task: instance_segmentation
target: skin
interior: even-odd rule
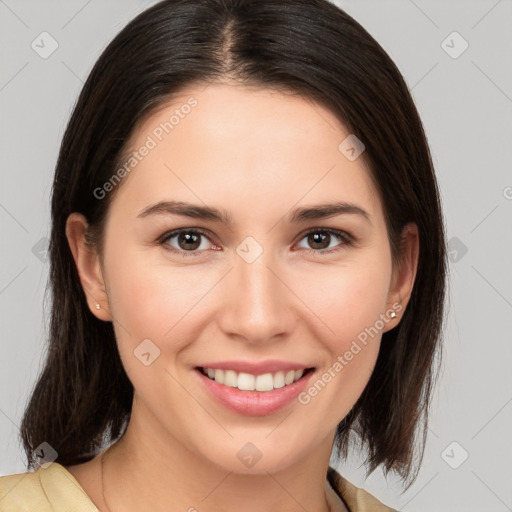
[[[282,359],[317,367],[313,382],[329,369],[365,328],[371,326],[397,302],[402,310],[382,328],[382,333],[398,325],[415,282],[419,246],[416,225],[405,228],[401,267],[393,267],[381,202],[362,156],[351,162],[337,148],[349,133],[330,111],[301,96],[229,83],[190,86],[142,124],[131,138],[132,148],[140,148],[154,129],[192,96],[199,102],[119,184],[107,218],[103,257],[84,243],[85,218],[76,212],[68,218],[66,233],[92,313],[103,321],[113,321],[122,362],[135,388],[132,416],[124,437],[106,455],[104,469],[106,507],[102,497],[99,458],[68,468],[100,510],[209,511],[326,511],[325,479],[336,428],[361,395],[374,369],[382,334],[374,336],[306,406],[297,401],[268,416],[242,416],[216,403],[199,383],[193,368],[204,361]],[[163,214],[137,218],[142,209],[163,200],[176,200],[227,209],[234,221],[231,227],[217,222]],[[347,214],[292,224],[286,220],[291,209],[337,201],[353,202],[368,212],[371,223],[359,215]],[[164,246],[187,252],[177,237],[159,244],[158,237],[177,228],[204,228],[211,236],[201,238],[195,256],[181,257]],[[334,236],[317,247],[304,233],[310,228],[340,229],[357,239],[351,246]],[[160,356],[149,366],[143,365],[133,352],[143,339],[149,339],[160,349]],[[235,251],[248,235],[257,240],[264,252],[250,264]],[[263,454],[255,465],[247,469],[236,454],[249,441]]]

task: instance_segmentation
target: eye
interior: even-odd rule
[[[166,249],[183,257],[192,256],[200,256],[201,252],[210,249],[219,250],[220,248],[211,242],[206,231],[195,228],[183,228],[165,234],[158,240]],[[339,230],[329,229],[314,228],[305,233],[301,240],[305,240],[313,248],[301,247],[308,252],[316,254],[329,254],[342,249],[353,244],[353,238],[348,233]],[[340,243],[332,245],[336,238]]]
[[[200,250],[206,250],[215,247],[208,238],[206,232],[202,230],[187,228],[173,231],[164,235],[159,241],[162,244],[169,250],[177,253],[181,256],[197,256]],[[202,242],[201,238],[205,238]]]
[[[309,252],[320,254],[329,254],[338,250],[342,249],[346,246],[352,245],[353,239],[348,233],[338,230],[314,228],[304,234],[302,240],[306,239],[306,243],[310,244],[311,248],[306,247],[305,249]],[[341,240],[342,243],[331,245],[332,242],[335,242],[335,239]]]

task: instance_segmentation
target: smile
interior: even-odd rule
[[[258,375],[242,372],[237,372],[233,370],[226,370],[210,368],[198,368],[202,373],[218,383],[223,385],[245,391],[252,391],[265,392],[285,387],[290,385],[302,378],[305,373],[312,369],[303,369],[284,371],[278,371],[274,373],[266,373]]]
[[[213,398],[215,402],[237,414],[253,416],[263,416],[272,414],[296,402],[298,396],[308,386],[308,382],[315,373],[315,368],[291,369],[288,364],[279,366],[288,366],[288,368],[271,372],[262,373],[252,369],[253,373],[202,366],[194,368],[194,374],[198,376],[199,382],[209,397]]]

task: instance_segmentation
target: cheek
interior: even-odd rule
[[[117,332],[121,351],[132,350],[145,339],[151,339],[162,351],[174,352],[180,350],[180,344],[186,344],[188,338],[183,331],[187,325],[190,330],[190,318],[197,318],[197,314],[201,312],[201,299],[215,283],[214,277],[204,269],[201,276],[199,267],[171,266],[171,264],[152,264],[149,258],[142,253],[123,251],[123,255],[112,252],[110,270],[108,277],[110,290],[109,299],[112,314],[119,325]],[[168,351],[170,342],[172,342],[172,350]]]
[[[190,274],[178,268],[172,270],[166,265],[152,265],[142,261],[142,256],[131,258],[126,253],[111,268],[109,279],[111,289],[110,298],[112,315],[116,319],[115,328],[118,348],[123,367],[139,395],[149,404],[153,401],[163,403],[171,397],[182,397],[181,391],[175,380],[164,371],[175,366],[176,357],[194,336],[190,325],[198,307],[193,307],[207,291],[198,290],[198,284],[190,280]]]
[[[385,313],[390,277],[385,266],[374,266],[360,264],[335,267],[326,267],[310,273],[305,273],[299,281],[300,287],[297,294],[301,297],[305,304],[324,324],[324,332],[329,334],[326,338],[333,347],[341,350],[367,328],[374,325],[379,318],[380,313]]]
[[[312,334],[321,344],[327,355],[317,377],[299,397],[299,403],[303,404],[305,417],[313,416],[325,418],[326,428],[337,423],[347,415],[361,395],[371,376],[379,353],[381,333],[375,326],[384,312],[387,295],[388,277],[382,268],[373,272],[369,272],[369,267],[359,270],[348,268],[336,270],[336,278],[330,269],[323,278],[319,275],[303,280],[301,287],[305,298],[307,290],[313,290],[305,301],[321,321],[316,320],[319,329]]]
[[[327,354],[325,365],[320,372],[319,377],[306,392],[301,403],[316,403],[315,407],[325,408],[323,413],[337,421],[346,415],[362,393],[373,371],[378,355],[380,346],[382,326],[381,314],[385,313],[390,276],[384,255],[380,261],[377,257],[374,264],[367,260],[337,268],[329,268],[309,274],[301,280],[301,288],[298,294],[315,314],[316,318],[315,324],[319,326],[313,336],[320,341]],[[315,396],[325,397],[317,401]]]

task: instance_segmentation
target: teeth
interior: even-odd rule
[[[214,378],[217,382],[224,383],[224,371],[220,369],[216,369],[215,371]]]
[[[238,378],[236,372],[235,372],[231,370],[226,370],[224,376],[224,384],[231,387],[237,387],[238,385]]]
[[[270,391],[274,389],[274,386],[273,377],[271,373],[267,373],[267,374],[260,375],[256,377],[255,389],[258,391]]]
[[[234,387],[238,387],[238,389],[243,390],[254,390],[255,388],[255,378],[253,375],[244,373],[240,373],[238,376],[237,382],[237,386],[231,386]],[[223,381],[221,383],[226,385]]]
[[[275,374],[274,373],[273,383],[273,387],[276,388],[281,388],[285,386],[285,379],[284,372],[280,371]]]
[[[279,371],[273,374],[269,373],[255,376],[247,373],[238,373],[232,370],[225,370],[208,368],[201,370],[205,375],[219,383],[231,387],[237,388],[241,390],[254,391],[254,390],[262,392],[280,388],[293,383],[300,379],[304,375],[304,370],[291,370],[287,372]]]
[[[289,385],[290,384],[294,381],[295,375],[295,371],[292,370],[287,372],[284,379],[285,383],[285,385]]]

